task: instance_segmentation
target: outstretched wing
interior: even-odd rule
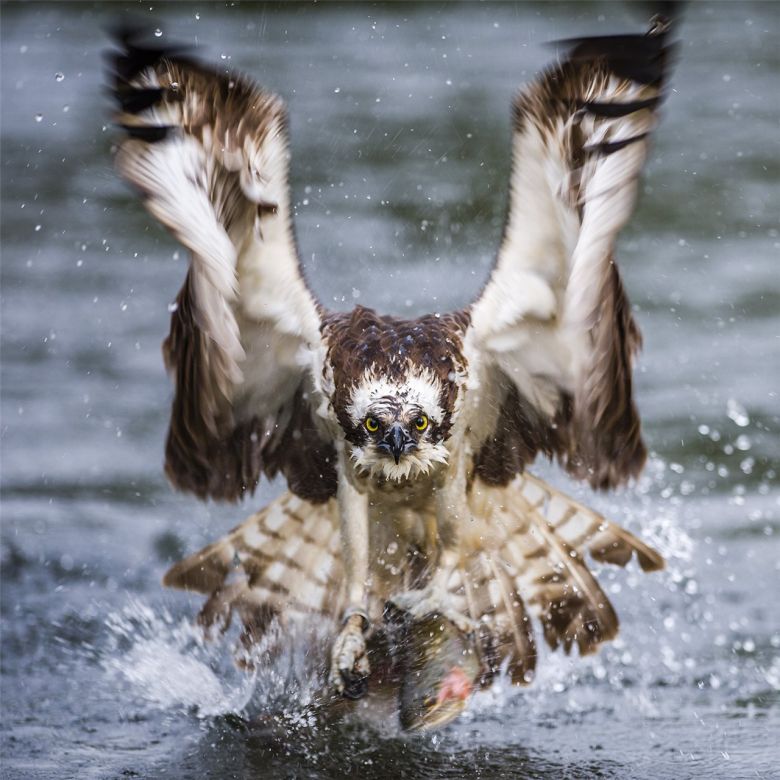
[[[321,311],[303,279],[293,233],[288,188],[288,144],[284,103],[240,76],[207,70],[178,50],[140,43],[137,32],[119,34],[120,50],[112,55],[114,93],[120,107],[116,119],[126,133],[118,148],[116,163],[121,174],[141,192],[146,207],[191,253],[191,264],[172,313],[170,334],[164,343],[165,361],[176,385],[166,451],[166,472],[175,486],[205,497],[235,500],[254,488],[263,471],[270,476],[281,470],[293,491],[312,500],[325,500],[336,491],[332,447],[316,430],[310,409],[315,365],[320,348]]]
[[[571,473],[599,488],[611,487],[637,474],[646,459],[638,414],[632,398],[632,360],[641,340],[614,259],[616,237],[633,212],[639,175],[646,158],[650,132],[655,128],[672,58],[666,23],[657,20],[648,34],[580,39],[564,42],[569,54],[563,62],[545,72],[518,97],[514,106],[513,158],[508,213],[497,261],[487,285],[472,308],[470,342],[481,372],[478,421],[473,428],[477,474],[489,483],[504,484],[540,452],[559,457]]]

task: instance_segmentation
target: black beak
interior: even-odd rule
[[[406,449],[412,449],[409,445],[414,444],[400,424],[395,423],[387,433],[382,442],[385,448],[389,449],[393,456],[396,464],[398,464],[401,456]]]

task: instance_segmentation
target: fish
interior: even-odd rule
[[[480,688],[485,675],[477,650],[473,635],[462,632],[452,621],[437,613],[432,612],[418,618],[407,616],[402,618],[395,649],[400,676],[400,688],[398,696],[400,726],[407,732],[420,732],[442,727],[457,718],[466,708],[474,692]]]

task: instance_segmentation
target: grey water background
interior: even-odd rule
[[[245,507],[208,506],[171,491],[162,475],[162,448],[171,393],[158,350],[186,264],[184,253],[147,215],[112,170],[110,109],[100,68],[105,25],[132,10],[168,39],[195,42],[201,57],[244,70],[288,99],[291,116],[293,198],[301,252],[310,282],[323,301],[339,309],[359,303],[398,313],[449,309],[466,303],[481,287],[501,233],[509,160],[510,96],[555,54],[546,40],[643,28],[644,6],[616,4],[173,5],[149,4],[2,5],[2,548],[1,773],[6,778],[459,777],[780,777],[780,560],[778,405],[779,336],[780,6],[771,3],[689,4],[681,31],[681,58],[647,170],[637,214],[621,238],[619,260],[646,342],[635,378],[652,460],[639,484],[614,495],[592,496],[542,464],[538,471],[660,547],[670,563],[662,575],[603,569],[599,574],[623,621],[620,639],[587,660],[545,652],[534,685],[515,693],[501,683],[476,698],[468,715],[435,735],[403,736],[392,717],[364,710],[347,719],[321,723],[302,712],[312,693],[300,671],[302,650],[286,652],[253,679],[231,667],[229,639],[205,645],[190,625],[200,600],[161,589],[160,578],[170,562],[216,538],[284,488],[265,484]],[[283,712],[281,731],[260,726],[264,712]]]

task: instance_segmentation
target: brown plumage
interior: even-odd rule
[[[397,380],[402,380],[410,363],[417,367],[428,369],[437,377],[441,385],[440,402],[445,412],[442,422],[435,427],[434,434],[438,439],[446,439],[449,433],[458,392],[458,384],[453,377],[464,374],[468,366],[463,351],[463,338],[469,323],[469,312],[457,312],[440,316],[428,315],[410,320],[380,315],[368,308],[357,306],[352,312],[330,314],[323,321],[323,335],[328,345],[327,359],[332,372],[334,388],[333,405],[346,437],[363,435],[359,427],[356,431],[347,414],[352,388],[373,366],[381,365],[383,374]]]
[[[210,594],[203,616],[207,623],[240,612],[250,642],[273,617],[323,613],[344,621],[331,656],[331,681],[338,690],[367,674],[364,635],[388,598],[418,619],[436,613],[458,630],[475,632],[487,678],[506,662],[513,680],[523,683],[534,669],[536,650],[530,616],[537,617],[548,644],[587,653],[617,632],[617,617],[582,556],[624,565],[634,553],[645,570],[660,568],[661,558],[637,539],[529,476],[527,469],[540,454],[557,460],[570,474],[598,488],[614,487],[639,473],[646,457],[632,393],[632,361],[641,341],[615,261],[616,237],[631,215],[651,132],[656,126],[671,59],[666,26],[656,24],[647,35],[565,41],[566,57],[531,83],[515,101],[509,210],[496,262],[485,288],[468,309],[405,320],[358,307],[348,313],[328,313],[306,286],[294,236],[288,179],[287,118],[283,102],[239,75],[209,71],[180,50],[158,49],[133,32],[123,33],[112,63],[119,124],[127,134],[118,146],[117,167],[142,194],[146,208],[192,252],[191,265],[175,307],[163,353],[175,385],[165,469],[174,486],[206,498],[237,500],[254,490],[261,476],[283,475],[291,491],[219,542],[170,570],[165,583]]]

